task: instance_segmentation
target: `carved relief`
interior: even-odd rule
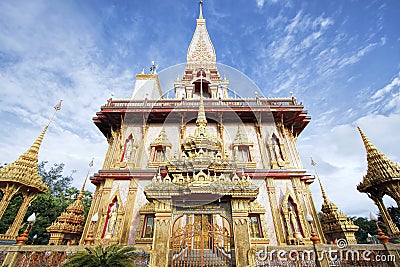
[[[135,161],[137,157],[137,154],[139,146],[138,140],[137,142],[136,137],[135,139],[131,133],[126,140],[125,140],[120,161],[121,167],[125,168],[128,164],[131,168],[135,166]]]
[[[103,208],[102,217],[102,221],[100,225],[104,225],[103,226],[101,234],[101,238],[108,240],[110,244],[118,244],[120,240],[121,230],[123,220],[124,222],[125,211],[123,207],[121,197],[119,192],[119,188],[115,191],[114,195],[110,199],[112,200]]]
[[[306,229],[307,224],[306,224],[304,216],[303,211],[296,198],[294,194],[286,187],[286,193],[283,200],[282,205],[282,213],[286,230],[287,238],[287,244],[291,245],[296,244],[305,244],[306,233],[309,233]]]
[[[279,136],[279,134],[275,132],[273,132],[267,142],[268,151],[270,155],[271,163],[270,161],[271,167],[271,168],[275,169],[276,168],[287,168],[289,167],[289,163],[283,142]]]

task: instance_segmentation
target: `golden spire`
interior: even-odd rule
[[[315,161],[311,157],[311,165],[313,165],[320,187],[324,201],[321,208],[322,214],[320,220],[322,224],[324,234],[327,239],[328,243],[334,242],[333,238],[334,236],[346,239],[349,244],[357,244],[354,234],[358,229],[359,227],[354,224],[341,210],[339,210],[338,206],[329,200],[323,186],[320,178],[318,174]]]
[[[38,153],[45,134],[57,111],[60,110],[62,99],[60,101],[54,108],[55,110],[41,133],[28,150],[17,158],[14,162],[0,169],[0,181],[8,181],[20,183],[27,186],[35,188],[41,192],[46,192],[49,188],[43,183],[41,178],[38,173]]]
[[[197,126],[202,126],[206,127],[207,125],[207,121],[204,108],[204,104],[202,94],[201,95],[199,105],[199,109],[197,118],[196,123]]]
[[[83,195],[86,183],[90,172],[91,168],[93,165],[93,160],[94,160],[93,158],[89,164],[89,168],[85,179],[81,189],[78,195],[77,200],[81,200],[83,197]]]
[[[379,151],[366,136],[363,132],[360,127],[357,127],[359,131],[363,141],[366,150],[367,156],[367,162],[368,166],[367,169],[367,173],[364,177],[363,182],[356,187],[363,192],[367,188],[371,187],[373,184],[377,184],[389,181],[396,177],[400,177],[400,166],[396,163],[387,158],[386,155]]]
[[[318,173],[316,166],[316,162],[311,158],[311,164],[314,168],[315,173],[320,186],[321,191],[324,202],[323,203],[322,208],[321,210],[325,213],[326,213],[338,210],[338,209],[337,205],[330,201],[325,191]]]
[[[204,108],[203,95],[203,77],[201,72],[200,76],[200,98],[198,116],[196,121],[196,125],[198,126],[202,126],[206,127],[207,125],[207,121]],[[203,70],[200,71],[202,72]]]

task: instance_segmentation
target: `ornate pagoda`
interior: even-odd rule
[[[1,219],[8,206],[13,199],[18,196],[22,196],[22,203],[12,224],[5,233],[0,233],[0,240],[5,241],[14,242],[23,220],[30,204],[37,196],[38,194],[47,192],[48,186],[43,183],[42,179],[39,175],[38,164],[38,156],[39,150],[46,132],[50,124],[56,113],[61,108],[61,101],[54,107],[55,110],[48,123],[29,149],[21,155],[13,162],[0,168],[0,189],[2,193],[2,197],[0,201],[0,219]]]
[[[85,222],[84,213],[84,206],[82,201],[86,180],[85,181],[78,195],[76,200],[67,207],[65,212],[62,212],[60,216],[45,230],[50,234],[49,245],[75,245],[79,244],[79,243]]]
[[[358,231],[359,227],[340,210],[336,204],[329,200],[327,195],[317,171],[316,164],[311,158],[311,163],[314,167],[315,171],[320,187],[323,199],[323,203],[321,208],[322,214],[320,218],[323,230],[327,243],[336,243],[337,240],[342,239],[346,240],[348,244],[356,244],[357,242],[354,234]]]
[[[357,189],[359,192],[366,193],[374,202],[377,206],[385,224],[386,225],[389,236],[394,237],[400,237],[400,231],[390,216],[390,215],[383,202],[383,197],[387,195],[394,199],[400,208],[400,166],[396,163],[389,159],[381,152],[376,148],[363,132],[359,126],[358,128],[359,132],[363,141],[366,150],[367,158],[367,174],[363,177],[363,181],[357,185]]]
[[[311,228],[305,217],[313,218],[313,227],[323,243],[325,240],[309,188],[314,179],[302,166],[296,146],[296,140],[310,120],[306,110],[294,97],[282,98],[271,98],[257,97],[245,99],[234,97],[227,78],[221,78],[216,61],[216,54],[206,27],[202,12],[202,1],[200,1],[200,14],[196,22],[196,28],[188,49],[186,67],[182,75],[174,83],[174,99],[163,98],[155,63],[150,74],[141,73],[137,75],[131,99],[110,99],[93,118],[95,124],[107,139],[108,147],[102,169],[90,179],[96,187],[88,218],[98,214],[98,219],[94,222],[87,221],[81,239],[81,245],[89,234],[96,244],[110,244],[133,245],[137,248],[151,253],[152,266],[204,266],[208,264],[219,264],[223,266],[247,266],[254,261],[254,251],[268,245],[287,245],[310,244]]]

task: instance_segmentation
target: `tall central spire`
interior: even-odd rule
[[[216,56],[215,51],[206,27],[206,21],[203,17],[203,2],[204,1],[200,0],[199,5],[200,9],[199,12],[199,17],[196,21],[196,29],[193,35],[192,40],[189,46],[187,54],[187,61],[188,65],[194,65],[198,67],[203,66],[215,66],[216,62]]]
[[[215,51],[206,27],[206,21],[203,16],[203,0],[199,0],[199,14],[196,20],[196,27],[187,51],[187,64],[182,79],[177,79],[174,83],[175,93],[175,97],[179,99],[182,98],[197,98],[202,93],[204,98],[211,98],[215,99],[228,97],[228,88],[229,84],[228,80],[222,80],[217,67]],[[202,79],[202,88],[203,92],[201,92],[199,87],[200,79]]]

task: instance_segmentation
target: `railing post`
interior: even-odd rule
[[[329,261],[327,255],[326,256],[323,248],[324,246],[325,245],[321,245],[313,244],[313,247],[315,255],[315,262],[317,267],[321,267],[330,266]]]
[[[20,257],[21,253],[22,252],[14,251],[9,251],[3,261],[2,266],[13,267],[15,267]]]
[[[391,257],[395,257],[394,258],[392,262],[388,257],[389,260],[386,262],[392,267],[400,267],[400,254],[398,248],[396,249],[393,245],[389,243],[390,244],[383,244],[385,249],[387,253],[387,256]]]

